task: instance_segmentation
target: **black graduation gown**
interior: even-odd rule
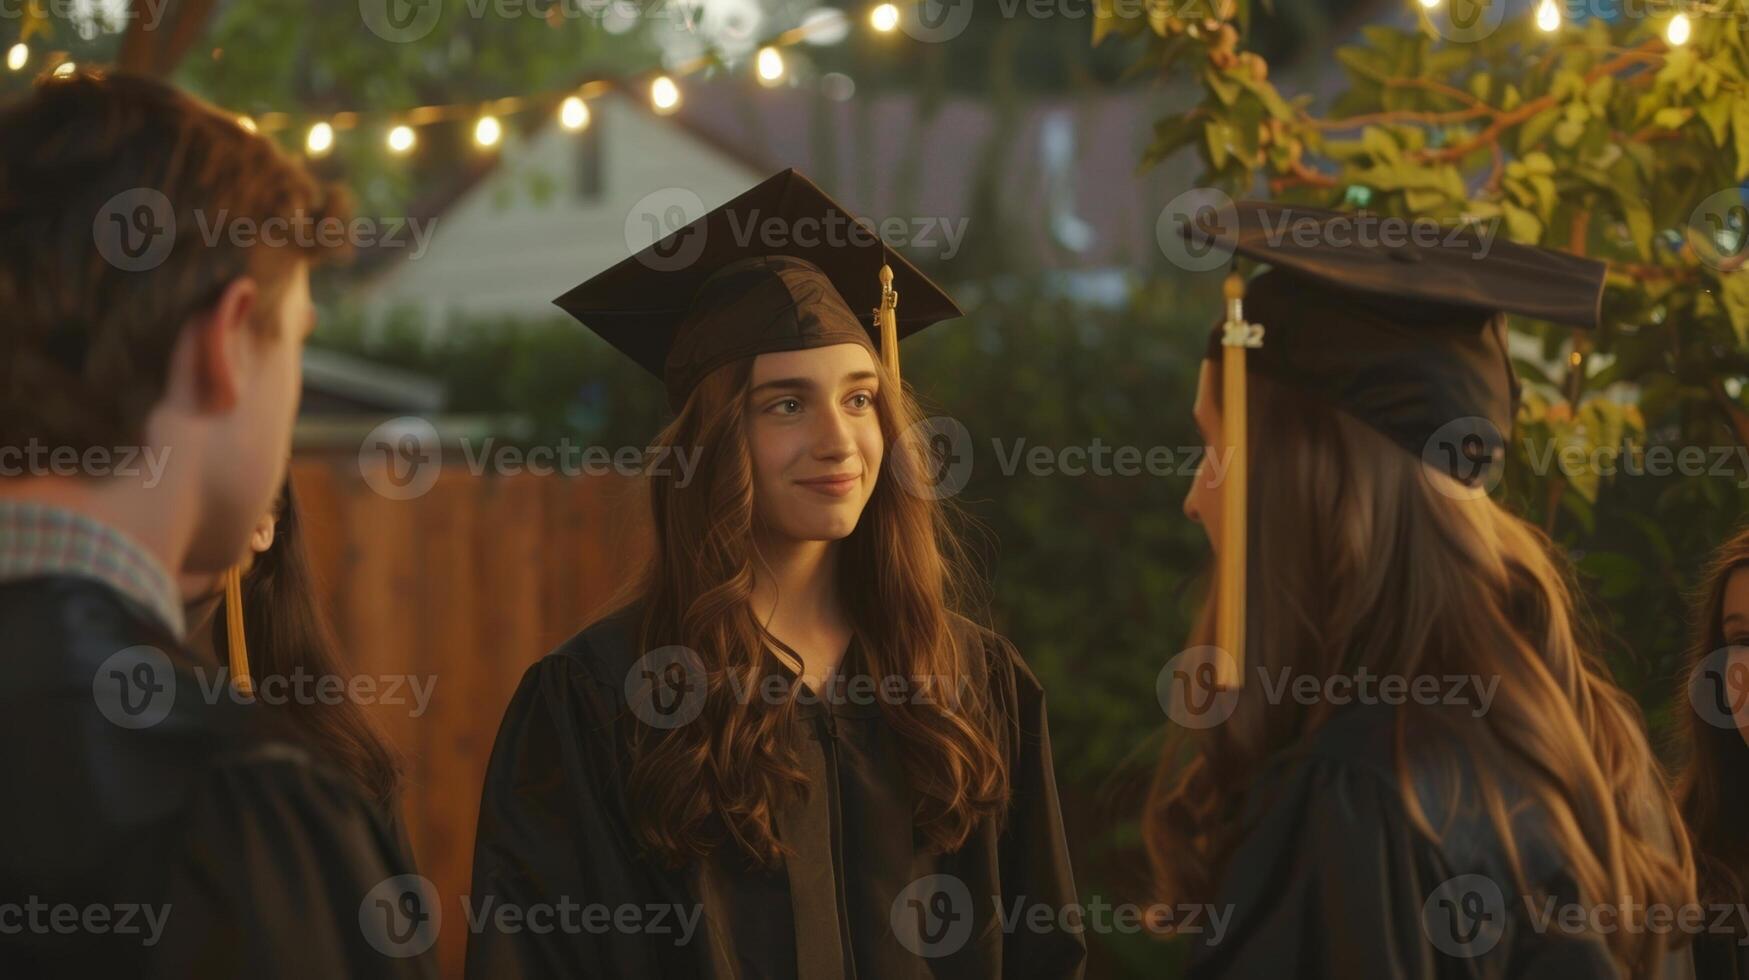
[[[1722,932],[1698,936],[1694,945],[1695,973],[1697,980],[1749,980],[1749,945],[1742,945],[1742,937],[1734,933]]]
[[[367,898],[399,899],[383,881],[415,871],[381,816],[342,775],[316,763],[294,732],[268,707],[202,693],[214,684],[157,620],[104,584],[74,577],[48,576],[0,584],[0,779],[7,801],[0,809],[0,977],[426,977],[436,975],[433,957],[413,950],[428,936],[403,921],[405,940],[367,922]],[[118,670],[112,656],[144,647],[157,652],[130,661]]]
[[[623,795],[625,726],[632,723],[625,692],[627,673],[638,660],[633,611],[610,618],[582,632],[528,670],[506,713],[487,773],[476,843],[472,900],[528,909],[567,901],[598,910],[669,908],[662,924],[648,910],[628,929],[575,927],[541,934],[491,925],[469,927],[468,977],[485,978],[569,976],[762,980],[904,980],[908,978],[1079,978],[1086,949],[1080,934],[1060,927],[1001,929],[1016,904],[1047,906],[1052,916],[1077,901],[1058,806],[1042,689],[1010,645],[992,634],[981,634],[993,683],[1010,725],[1012,804],[1003,830],[987,823],[954,855],[926,854],[913,828],[912,795],[878,704],[852,697],[801,705],[802,754],[811,784],[806,802],[777,815],[778,834],[798,856],[773,871],[755,867],[730,845],[685,870],[668,871],[642,856],[630,827]],[[854,645],[841,674],[854,678],[860,658]],[[673,909],[696,918],[691,935],[684,935]],[[940,915],[907,919],[921,906]]]
[[[1471,980],[1527,977],[1575,980],[1621,976],[1601,937],[1536,926],[1547,921],[1547,897],[1527,899],[1516,890],[1497,837],[1479,809],[1466,763],[1435,738],[1408,748],[1409,766],[1424,813],[1436,822],[1449,811],[1450,775],[1457,772],[1459,808],[1438,842],[1427,837],[1412,822],[1400,794],[1395,756],[1395,709],[1384,704],[1345,707],[1300,746],[1279,754],[1255,780],[1242,814],[1244,835],[1224,872],[1215,906],[1232,918],[1221,936],[1208,931],[1194,938],[1190,977],[1194,980],[1265,977],[1336,978],[1387,977],[1405,980]],[[1572,881],[1529,807],[1518,807],[1527,878],[1563,906],[1577,901]],[[1671,952],[1663,976],[1692,976],[1689,951]]]

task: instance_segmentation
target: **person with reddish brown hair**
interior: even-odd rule
[[[1694,850],[1700,901],[1715,909],[1742,909],[1749,905],[1749,781],[1741,777],[1749,774],[1749,528],[1737,530],[1711,557],[1698,592],[1686,689],[1677,702],[1689,710],[1678,712],[1687,759],[1678,783],[1678,798]],[[1725,927],[1696,943],[1695,954],[1699,976],[1721,980],[1749,979],[1749,929],[1738,915],[1723,919]]]
[[[87,71],[45,80],[0,110],[0,426],[0,663],[0,779],[8,798],[0,823],[0,976],[425,976],[432,929],[413,868],[364,790],[328,764],[295,723],[225,684],[219,665],[189,649],[176,575],[220,573],[238,562],[283,479],[300,389],[302,348],[315,323],[309,269],[341,249],[336,235],[266,236],[272,226],[332,228],[345,220],[346,200],[232,117],[155,80]]]
[[[1507,314],[1592,329],[1601,320],[1605,264],[1515,243],[1482,244],[1472,232],[1380,234],[1376,217],[1273,202],[1240,202],[1213,227],[1186,229],[1193,241],[1266,268],[1253,278],[1229,278],[1226,316],[1212,328],[1192,413],[1209,452],[1183,507],[1206,531],[1220,570],[1188,647],[1163,673],[1174,730],[1160,757],[1141,831],[1165,903],[1214,909],[1229,920],[1225,931],[1188,934],[1190,979],[1389,977],[1411,979],[1693,977],[1693,933],[1709,921],[1695,901],[1694,866],[1679,814],[1633,698],[1614,683],[1583,616],[1564,557],[1544,534],[1493,498],[1522,393],[1508,346]]]
[[[1044,692],[1011,643],[970,616],[957,544],[896,359],[899,338],[959,313],[950,298],[799,174],[787,170],[578,287],[558,303],[664,381],[676,418],[657,438],[648,480],[655,542],[648,569],[613,610],[530,668],[505,714],[487,772],[475,853],[467,975],[480,978],[593,976],[786,980],[1076,979],[1086,953],[1054,778]],[[737,227],[766,229],[752,242]]]

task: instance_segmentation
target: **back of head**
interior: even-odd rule
[[[1253,375],[1248,397],[1252,452],[1246,682],[1228,719],[1168,749],[1154,788],[1149,846],[1172,900],[1204,900],[1237,841],[1230,820],[1268,757],[1310,737],[1344,707],[1335,697],[1269,699],[1269,691],[1292,691],[1289,681],[1337,677],[1402,678],[1408,691],[1420,677],[1473,679],[1455,701],[1443,682],[1434,698],[1406,697],[1396,716],[1403,740],[1417,751],[1397,761],[1405,807],[1413,820],[1436,841],[1454,814],[1425,812],[1416,784],[1462,778],[1436,797],[1476,805],[1490,817],[1520,885],[1534,891],[1543,882],[1525,881],[1526,810],[1588,903],[1610,903],[1626,897],[1676,906],[1693,898],[1687,851],[1673,837],[1675,810],[1633,704],[1588,647],[1564,570],[1545,536],[1486,496],[1402,449],[1390,436],[1299,390]],[[1615,934],[1608,941],[1623,963],[1648,963],[1650,936]]]
[[[84,449],[141,445],[146,415],[164,394],[173,351],[184,323],[215,301],[230,281],[255,275],[271,309],[274,290],[294,262],[345,248],[321,236],[289,236],[276,248],[258,232],[271,221],[311,223],[346,217],[345,196],[321,184],[269,140],[243,128],[235,117],[153,79],[81,70],[68,77],[46,77],[29,93],[0,112],[0,271],[0,305],[7,313],[0,341],[0,449],[40,445]]]

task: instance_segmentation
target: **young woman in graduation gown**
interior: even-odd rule
[[[1687,976],[1688,938],[1646,925],[1648,905],[1670,914],[1694,904],[1693,868],[1677,814],[1632,700],[1611,682],[1576,612],[1569,571],[1544,535],[1487,496],[1486,474],[1497,464],[1518,403],[1500,309],[1581,326],[1594,321],[1603,284],[1602,265],[1498,242],[1491,253],[1335,246],[1338,215],[1246,203],[1215,239],[1272,267],[1243,291],[1231,280],[1228,318],[1215,330],[1194,411],[1214,459],[1232,449],[1249,461],[1243,487],[1229,492],[1205,463],[1184,508],[1207,528],[1221,564],[1228,520],[1246,522],[1240,635],[1219,615],[1220,585],[1192,642],[1244,657],[1193,646],[1185,655],[1220,668],[1182,674],[1206,712],[1169,739],[1150,800],[1144,833],[1167,903],[1209,903],[1232,919],[1224,935],[1193,937],[1191,977],[1443,978]],[[1261,230],[1304,218],[1316,235],[1270,237]],[[1233,426],[1236,387],[1246,424]],[[1227,346],[1246,350],[1231,371]]]
[[[697,451],[695,473],[655,466],[648,477],[654,542],[651,564],[632,600],[529,669],[505,715],[485,780],[471,897],[531,913],[565,903],[582,907],[573,924],[541,934],[483,921],[469,938],[470,977],[561,976],[871,980],[1080,976],[1083,939],[1060,923],[1076,899],[1057,802],[1043,692],[1011,643],[955,610],[963,579],[954,541],[916,441],[918,412],[896,376],[896,336],[958,312],[926,278],[882,246],[745,256],[726,222],[802,221],[838,208],[801,175],[785,171],[695,224],[707,242],[702,258],[662,276],[648,253],[583,284],[560,304],[665,379],[677,417],[656,439],[656,458]],[[881,265],[889,263],[912,317],[888,324],[881,355],[869,311],[882,303]]]
[[[1742,709],[1743,684],[1736,677],[1749,653],[1749,530],[1739,531],[1715,552],[1706,571],[1693,618],[1696,628],[1686,688],[1676,693],[1684,724],[1687,758],[1677,792],[1695,852],[1700,900],[1711,908],[1749,909],[1749,730],[1749,717]],[[1706,980],[1749,980],[1749,931],[1741,913],[1716,918],[1719,928],[1698,939],[1695,948],[1697,975]]]
[[[401,757],[363,706],[350,699],[311,699],[286,696],[300,676],[315,678],[333,677],[345,683],[351,676],[318,595],[304,534],[302,514],[289,476],[282,484],[269,513],[263,516],[251,535],[248,554],[235,570],[237,593],[234,607],[228,594],[227,577],[183,577],[184,607],[191,649],[207,661],[220,664],[248,678],[247,685],[257,692],[268,679],[276,677],[285,683],[271,702],[275,709],[306,735],[328,764],[347,774],[378,807],[410,855],[400,809]]]

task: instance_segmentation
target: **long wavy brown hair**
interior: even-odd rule
[[[1246,670],[1249,677],[1228,720],[1203,732],[1172,732],[1149,794],[1144,834],[1157,882],[1169,902],[1209,902],[1239,841],[1236,823],[1254,778],[1272,755],[1305,739],[1342,708],[1327,702],[1269,704],[1256,673],[1310,675],[1480,676],[1501,679],[1490,707],[1479,719],[1469,706],[1404,705],[1395,716],[1398,783],[1408,814],[1421,832],[1436,841],[1454,814],[1426,814],[1411,781],[1404,747],[1411,744],[1469,762],[1462,800],[1488,816],[1522,895],[1546,883],[1527,881],[1523,862],[1533,833],[1556,848],[1584,903],[1659,902],[1673,909],[1694,902],[1694,870],[1670,790],[1650,749],[1637,705],[1610,680],[1576,611],[1569,573],[1542,532],[1403,451],[1376,430],[1302,393],[1252,374],[1248,401],[1252,452]],[[1666,937],[1623,928],[1606,937],[1614,957],[1634,976],[1653,975]],[[1191,644],[1213,644],[1211,593]],[[1441,765],[1447,799],[1457,800],[1458,767]],[[1543,818],[1525,825],[1524,803]]]
[[[776,865],[788,852],[774,830],[774,815],[808,790],[797,752],[797,689],[780,705],[744,695],[781,670],[751,604],[756,560],[754,488],[748,434],[752,357],[725,365],[702,380],[655,443],[656,451],[684,448],[701,453],[690,482],[668,468],[653,467],[649,479],[655,543],[649,564],[632,596],[642,612],[641,650],[680,645],[699,656],[706,683],[703,712],[690,723],[666,730],[634,722],[627,794],[637,832],[649,852],[671,866],[685,865],[730,842],[762,865]],[[914,696],[878,702],[897,739],[905,770],[919,799],[914,825],[933,851],[957,850],[982,820],[1002,817],[1009,797],[1007,732],[986,677],[989,635],[964,615],[976,594],[947,504],[930,491],[929,461],[916,435],[920,415],[911,397],[879,367],[881,378],[874,404],[886,449],[878,479],[854,531],[839,544],[838,579],[842,602],[874,678],[904,678]]]
[[[1689,699],[1691,695],[1726,698],[1735,693],[1711,655],[1733,643],[1724,633],[1724,604],[1727,587],[1735,572],[1749,568],[1749,527],[1738,532],[1712,557],[1697,598],[1688,684],[1677,703],[1691,706],[1680,713],[1688,758],[1677,793],[1696,853],[1703,901],[1732,904],[1745,901],[1744,882],[1749,879],[1749,785],[1749,746],[1736,726],[1725,727],[1700,716]]]

